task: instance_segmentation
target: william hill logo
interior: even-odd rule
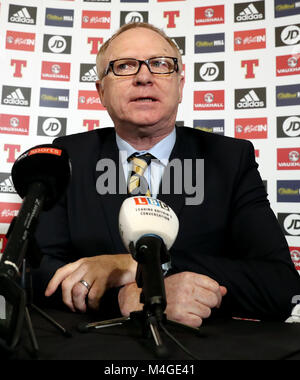
[[[276,106],[285,106],[300,105],[300,84],[296,84],[294,85],[277,86],[276,88]]]
[[[59,89],[45,88],[41,88],[40,91],[40,106],[48,107],[63,108],[68,108],[69,102],[69,90]]]
[[[278,180],[277,183],[277,202],[300,202],[300,180]]]

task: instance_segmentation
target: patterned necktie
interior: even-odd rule
[[[154,157],[149,153],[142,155],[138,156],[137,157],[135,153],[128,158],[128,162],[132,162],[132,171],[130,177],[128,181],[128,193],[134,195],[142,195],[151,196],[151,193],[149,189],[149,186],[145,177],[144,178],[144,173],[146,169],[149,165],[151,161]]]

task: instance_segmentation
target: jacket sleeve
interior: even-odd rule
[[[276,217],[271,209],[263,183],[257,169],[253,145],[247,141],[241,157],[238,173],[236,177],[230,208],[230,215],[224,242],[224,250],[219,256],[199,253],[190,251],[177,252],[173,272],[190,271],[206,275],[216,280],[219,284],[227,287],[228,293],[224,298],[219,312],[238,317],[243,317],[263,319],[283,319],[290,315],[291,310],[294,305],[291,302],[293,296],[300,294],[300,278],[291,259],[287,243]]]

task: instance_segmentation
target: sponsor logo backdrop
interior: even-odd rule
[[[112,122],[98,98],[94,83],[97,78],[95,60],[98,49],[103,43],[122,24],[134,21],[146,21],[164,29],[175,41],[183,55],[184,71],[186,80],[183,102],[179,109],[178,124],[228,136],[252,140],[260,172],[269,193],[269,200],[287,238],[295,265],[300,271],[300,117],[299,113],[300,97],[300,0],[267,0],[261,1],[225,0],[87,0],[0,0],[0,181],[0,255],[5,246],[5,234],[12,219],[17,213],[22,201],[14,191],[10,175],[11,167],[19,154],[33,145],[52,142],[55,137],[105,127],[112,127]]]

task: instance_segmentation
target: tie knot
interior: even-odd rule
[[[140,155],[136,152],[129,157],[128,158],[128,162],[133,161],[133,162],[137,162],[138,160],[142,160],[146,162],[146,163],[148,167],[151,161],[154,157],[149,153],[144,154]]]
[[[140,155],[135,153],[128,158],[128,162],[132,162],[132,171],[129,179],[128,186],[128,190],[130,194],[135,195],[142,195],[151,196],[151,193],[149,189],[149,186],[144,175],[145,170],[149,166],[151,161],[155,157],[148,153]]]
[[[133,171],[142,176],[148,166],[150,165],[152,157],[153,159],[154,157],[150,154],[148,153],[140,155],[137,155],[137,153],[133,153],[128,159],[128,162],[132,162],[133,166]]]

